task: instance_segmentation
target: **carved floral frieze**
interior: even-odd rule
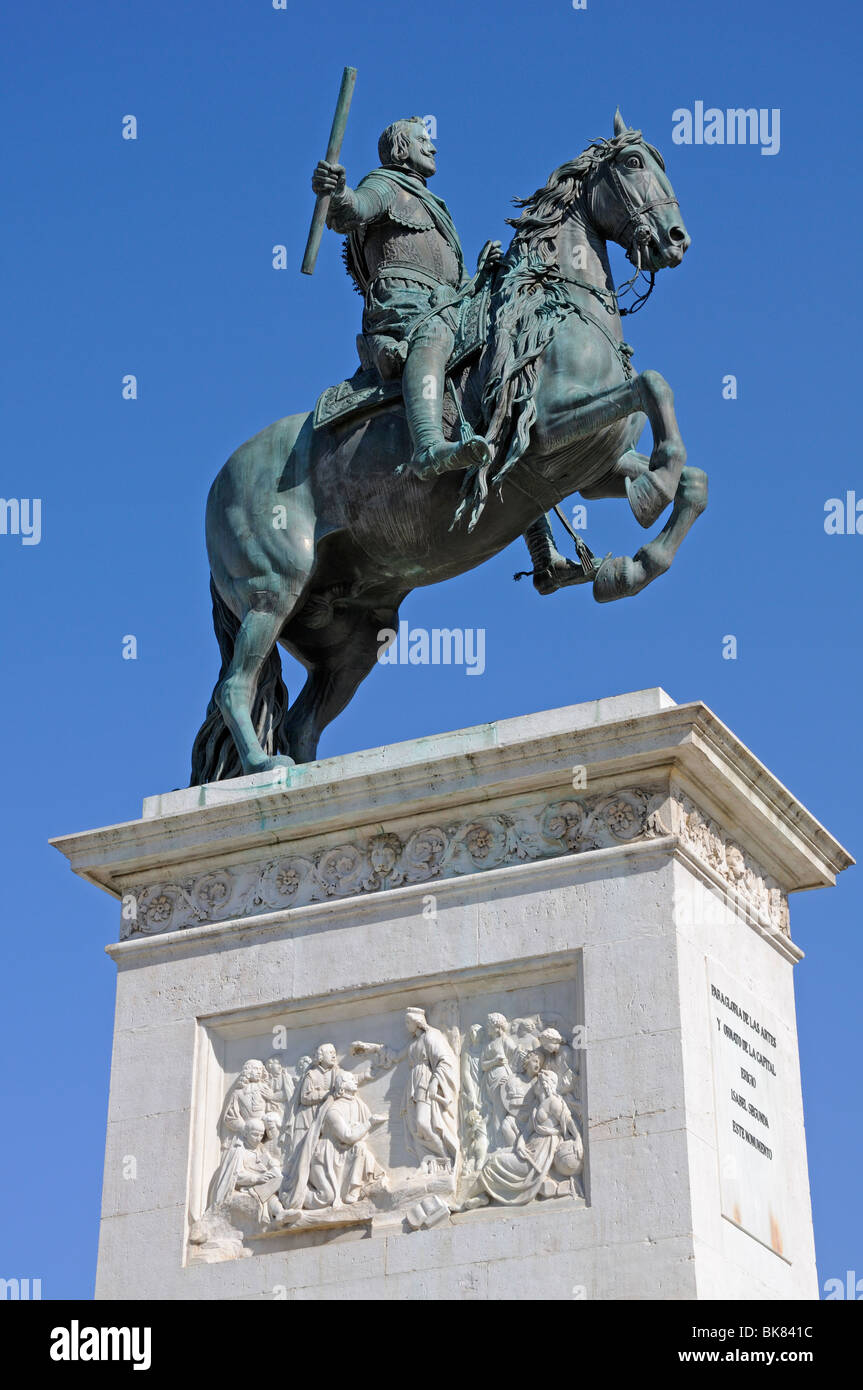
[[[281,854],[171,882],[148,885],[125,894],[121,937],[151,935],[495,869],[509,865],[618,846],[676,833],[689,850],[724,881],[735,898],[768,926],[789,935],[787,898],[777,883],[718,824],[705,816],[685,794],[629,787],[605,794],[572,798],[454,822],[442,820],[405,831],[383,830],[328,847],[293,853],[287,845]]]
[[[285,852],[254,863],[237,865],[172,882],[149,885],[124,895],[123,937],[164,932],[473,873],[509,865],[626,844],[668,833],[658,818],[663,793],[635,788],[528,807],[509,813],[483,815],[466,821],[430,823],[402,833],[384,830],[331,847],[305,852]]]
[[[728,837],[718,824],[709,818],[683,793],[677,791],[673,800],[674,829],[685,845],[703,862],[724,880],[732,896],[755,915],[786,936],[790,935],[789,914],[787,896],[776,881],[766,873],[736,841]]]

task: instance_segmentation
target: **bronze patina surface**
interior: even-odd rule
[[[471,278],[449,210],[427,189],[436,154],[420,120],[397,121],[380,137],[380,166],[351,190],[339,165],[321,160],[312,183],[319,197],[329,195],[328,225],[347,236],[346,263],[364,297],[361,373],[327,406],[280,419],[238,449],[219,472],[208,498],[206,524],[215,628],[222,659],[219,679],[192,754],[192,785],[314,759],[322,730],[345,706],[378,659],[380,629],[398,627],[398,608],[411,590],[465,573],[525,535],[539,593],[589,581],[600,603],[634,595],[669,567],[682,540],[707,503],[706,474],[687,465],[669,385],[657,371],[633,369],[607,253],[609,241],[623,246],[637,273],[679,266],[690,241],[660,153],[616,114],[613,134],[559,167],[521,206],[507,253],[489,241]],[[576,492],[581,498],[626,498],[640,524],[649,528],[670,505],[665,527],[632,556],[607,556],[600,564],[582,542],[577,563],[558,554],[546,513]],[[307,667],[307,681],[292,704],[282,681],[279,644]],[[635,448],[647,417],[654,439],[649,457]]]

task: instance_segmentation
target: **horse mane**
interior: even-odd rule
[[[665,167],[660,153],[643,139],[641,131],[629,129],[610,139],[596,138],[581,155],[555,169],[546,183],[526,199],[512,199],[522,214],[506,221],[516,229],[495,286],[491,311],[491,331],[484,358],[487,364],[482,408],[487,422],[485,436],[492,450],[493,485],[498,485],[526,450],[536,415],[535,395],[539,362],[559,321],[570,311],[565,285],[552,276],[558,232],[589,175],[629,145],[643,144],[661,167]],[[487,466],[479,479],[471,527],[478,519],[489,483]],[[499,457],[507,440],[509,445],[503,458]]]
[[[514,253],[535,254],[548,265],[553,255],[557,229],[578,193],[585,178],[602,164],[614,159],[621,150],[630,145],[643,144],[664,171],[665,166],[660,152],[645,141],[640,130],[628,129],[611,139],[595,138],[581,155],[555,169],[545,184],[526,199],[513,199],[514,205],[524,210],[517,219],[506,219],[507,223],[516,229],[507,258]]]

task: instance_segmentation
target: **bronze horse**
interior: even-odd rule
[[[595,141],[580,157],[559,167],[522,208],[506,258],[493,270],[487,343],[456,375],[449,433],[475,426],[493,445],[492,464],[425,482],[400,469],[412,450],[401,402],[316,429],[310,412],[288,416],[260,432],[232,455],[214,481],[207,503],[206,532],[221,672],[192,756],[192,785],[314,760],[321,732],[346,705],[377,662],[381,629],[398,629],[398,608],[412,589],[452,578],[484,562],[527,532],[540,592],[590,580],[600,603],[633,595],[668,568],[684,536],[707,503],[706,475],[686,465],[670,388],[659,372],[631,370],[608,259],[607,242],[622,245],[636,268],[653,273],[680,263],[690,242],[660,155],[617,115],[613,139]],[[626,497],[642,526],[652,526],[668,503],[673,509],[662,531],[631,556],[608,557],[597,566],[584,548],[581,566],[557,554],[545,517],[549,509],[576,492],[584,498]],[[282,681],[279,643],[308,669],[306,683],[291,705]],[[651,425],[654,447],[649,457],[634,450],[646,417]]]

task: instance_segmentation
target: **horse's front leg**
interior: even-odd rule
[[[658,372],[648,370],[621,384],[571,404],[565,399],[558,400],[549,414],[549,421],[544,430],[537,428],[536,435],[539,453],[549,453],[598,432],[630,416],[643,412],[651,425],[654,443],[647,467],[633,477],[624,479],[625,490],[637,520],[644,528],[652,525],[675,496],[679,480],[686,458],[686,451],[677,424],[671,387]]]
[[[626,492],[634,515],[641,525],[646,528],[653,525],[667,505],[676,497],[679,482],[686,459],[686,451],[677,423],[673,402],[673,392],[667,381],[657,372],[648,369],[637,377],[641,406],[650,423],[654,442],[647,468],[632,478],[627,477],[625,481]]]
[[[609,557],[604,560],[594,581],[594,597],[600,603],[634,595],[668,569],[682,541],[707,504],[707,475],[699,468],[684,466],[681,470],[671,515],[659,535],[638,550],[634,556]],[[621,482],[629,492],[631,482],[647,475],[649,471],[649,459],[631,450],[620,459],[614,478],[607,489],[590,489],[591,497],[621,495]]]

